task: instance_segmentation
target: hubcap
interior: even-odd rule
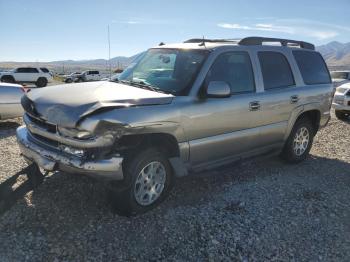
[[[164,188],[166,179],[166,171],[164,166],[161,162],[155,161],[154,162],[148,163],[140,172],[136,180],[134,190],[134,195],[136,200],[139,205],[145,206],[149,205],[155,202],[160,196]]]
[[[294,152],[297,156],[301,156],[306,150],[308,146],[310,137],[308,129],[304,127],[301,127],[296,133],[294,137],[293,144],[293,148]]]

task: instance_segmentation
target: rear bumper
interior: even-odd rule
[[[33,139],[25,126],[21,126],[16,130],[17,139],[22,155],[28,160],[35,163],[44,169],[50,171],[58,170],[70,173],[77,173],[112,180],[123,180],[123,174],[122,167],[123,157],[113,157],[109,159],[105,159],[93,161],[88,161],[76,156],[67,154],[57,149],[51,149],[45,148],[34,142],[35,137]]]

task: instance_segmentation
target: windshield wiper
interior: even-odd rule
[[[167,93],[169,93],[163,90],[146,83],[142,81],[136,81],[124,80],[120,80],[121,83],[128,84],[132,86],[138,87],[149,90],[156,92]]]

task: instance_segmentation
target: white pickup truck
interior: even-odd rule
[[[21,83],[19,84],[28,83],[33,83],[38,87],[44,87],[50,82],[53,80],[52,75],[48,69],[43,67],[44,68],[30,67],[21,67],[5,72],[0,72],[0,78],[1,82],[14,83]]]
[[[88,70],[83,72],[79,75],[74,76],[77,78],[73,81],[78,82],[97,81],[98,81],[105,77],[106,76],[99,71],[95,70]]]

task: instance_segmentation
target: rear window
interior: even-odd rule
[[[263,52],[259,52],[258,55],[262,72],[264,84],[264,89],[267,90],[277,88],[281,88],[285,87],[294,86],[295,82],[293,76],[289,63],[285,56],[282,53],[270,51],[265,51]]]
[[[46,68],[40,68],[42,72],[47,73],[49,73],[49,70]]]
[[[324,84],[331,83],[331,79],[326,65],[321,55],[317,52],[304,51],[300,50],[294,50],[293,53],[304,81],[304,83],[308,85],[319,84]]]

